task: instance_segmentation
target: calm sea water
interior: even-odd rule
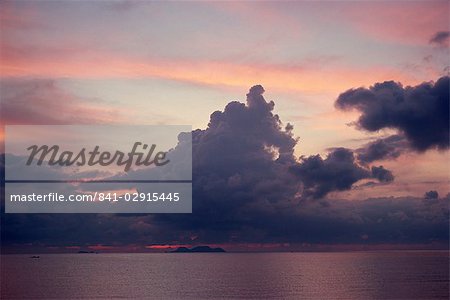
[[[359,299],[449,299],[449,257],[448,252],[391,251],[386,252],[308,253],[222,253],[156,254],[54,254],[40,255],[40,259],[31,259],[29,255],[1,255],[1,299],[123,299],[127,298],[148,299]]]

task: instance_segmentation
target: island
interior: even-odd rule
[[[191,248],[183,247],[179,247],[175,250],[169,252],[172,253],[212,253],[210,252],[217,253],[222,253],[227,252],[222,248],[218,247],[216,248],[212,248],[208,246],[198,246],[196,247]]]

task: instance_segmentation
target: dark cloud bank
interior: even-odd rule
[[[397,134],[376,141],[368,144],[364,147],[357,150],[359,160],[364,163],[370,163],[377,160],[397,158],[402,153],[408,151],[423,152],[431,149],[448,150],[449,146],[449,76],[438,79],[435,83],[425,83],[412,87],[404,87],[400,84],[392,81],[378,83],[368,88],[352,89],[340,94],[336,102],[336,108],[344,110],[355,109],[362,113],[355,123],[356,128],[370,132],[375,132],[385,129],[396,129]]]
[[[382,184],[387,184],[394,180],[393,174],[381,166],[368,164],[383,158],[395,158],[401,154],[400,147],[423,152],[429,148],[448,149],[448,78],[442,78],[434,84],[425,84],[412,88],[389,82],[375,85],[369,89],[354,89],[341,94],[335,105],[341,109],[355,108],[361,111],[358,127],[365,130],[376,131],[386,127],[399,129],[398,135],[372,143],[360,149],[333,148],[325,158],[317,155],[297,159],[294,155],[294,148],[298,141],[292,134],[293,125],[282,126],[279,116],[273,113],[274,102],[266,102],[262,95],[264,91],[261,86],[253,86],[247,95],[247,103],[231,102],[223,110],[212,113],[207,129],[193,131],[193,214],[131,215],[51,215],[47,214],[27,215],[2,215],[2,240],[6,246],[22,245],[27,243],[49,245],[129,244],[230,243],[423,243],[446,243],[448,239],[448,211],[449,197],[441,198],[431,190],[422,198],[382,198],[357,201],[325,200],[329,192],[348,190],[358,181],[365,179]],[[447,131],[447,141],[442,132],[437,133],[429,128]],[[441,110],[447,103],[446,112]]]

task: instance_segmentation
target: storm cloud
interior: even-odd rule
[[[259,201],[275,204],[292,201],[300,197],[318,199],[326,196],[329,192],[347,190],[357,181],[366,178],[375,178],[387,182],[386,178],[378,173],[374,175],[371,169],[358,165],[351,150],[343,148],[333,149],[324,160],[318,155],[307,157],[303,157],[298,161],[294,156],[294,148],[298,141],[292,135],[293,125],[287,124],[284,129],[278,115],[272,113],[274,106],[273,101],[267,102],[262,95],[265,90],[260,86],[253,86],[247,95],[247,105],[239,102],[232,102],[228,104],[223,112],[217,111],[212,114],[207,130],[197,130],[193,132],[193,177],[202,184],[199,193],[207,196],[210,192],[204,193],[204,188],[217,183],[219,192],[226,185],[228,198],[236,197],[237,201],[244,201],[243,195],[248,196],[249,201]]]
[[[360,129],[372,132],[376,132],[383,129],[396,129],[408,142],[408,147],[416,151],[421,152],[431,149],[448,150],[449,144],[449,77],[445,76],[438,79],[435,83],[431,82],[423,83],[413,87],[404,87],[399,83],[392,81],[387,81],[375,84],[369,88],[361,88],[351,89],[339,95],[335,104],[338,109],[346,110],[353,109],[360,111],[361,115],[355,124]],[[394,152],[386,155],[394,156],[399,153],[397,148]],[[372,156],[368,154],[369,161]]]
[[[386,183],[390,182],[394,180],[394,177],[391,171],[386,169],[382,166],[377,166],[379,167],[373,166],[371,168],[372,173],[372,177],[377,179],[381,182]]]
[[[304,187],[303,196],[307,198],[321,198],[332,191],[341,191],[351,189],[352,185],[361,179],[370,178],[375,178],[382,182],[389,182],[393,180],[393,175],[387,170],[382,167],[372,167],[371,171],[366,168],[359,166],[356,162],[353,151],[345,148],[339,148],[332,150],[324,160],[320,155],[316,155],[308,157],[303,157],[300,164],[292,166],[291,170],[300,177]]]
[[[274,103],[266,101],[263,96],[264,89],[260,86],[253,86],[247,95],[246,104],[234,101],[228,104],[223,111],[217,111],[212,114],[208,127],[204,130],[195,130],[192,135],[193,169],[193,213],[185,215],[158,215],[154,218],[159,223],[167,224],[173,232],[189,232],[199,240],[226,242],[233,240],[256,242],[264,240],[272,241],[280,239],[280,232],[291,237],[296,235],[305,222],[297,212],[307,201],[326,203],[321,200],[330,192],[348,190],[361,179],[374,179],[384,183],[393,181],[393,174],[381,167],[371,169],[358,164],[352,150],[343,148],[332,149],[325,159],[318,155],[303,157],[299,160],[294,157],[294,147],[298,141],[292,135],[293,125],[283,126],[278,116],[273,113]]]
[[[385,138],[381,138],[367,144],[355,150],[357,157],[358,161],[364,165],[366,165],[375,161],[380,160],[386,159],[388,160],[395,159],[398,157],[408,149],[408,143],[404,136],[396,134]]]

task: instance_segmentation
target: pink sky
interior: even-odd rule
[[[379,81],[392,80],[411,85],[434,80],[447,73],[448,46],[429,43],[432,36],[440,31],[448,31],[449,5],[448,1],[386,2],[287,2],[283,3],[205,2],[174,3],[152,2],[21,2],[1,2],[1,75],[3,82],[15,82],[19,92],[21,82],[45,79],[50,83],[33,85],[31,103],[24,103],[32,112],[39,109],[40,115],[7,118],[7,124],[44,123],[62,123],[66,120],[71,123],[193,124],[193,128],[205,128],[211,112],[222,109],[231,99],[244,101],[248,87],[261,83],[266,89],[266,99],[275,101],[275,109],[282,121],[294,124],[294,134],[302,139],[296,149],[297,155],[325,154],[327,148],[339,146],[355,148],[365,143],[364,139],[388,132],[369,135],[346,125],[357,118],[357,113],[336,112],[333,104],[339,94],[352,87],[369,86]],[[334,196],[351,198],[375,195],[421,195],[429,189],[436,189],[443,194],[448,193],[448,176],[447,153],[432,150],[422,155],[409,155],[395,161],[384,162],[396,175],[396,184],[353,191]],[[52,106],[57,110],[47,114],[38,108]],[[84,118],[76,118],[70,113],[75,111]],[[436,182],[432,186],[423,182]]]

